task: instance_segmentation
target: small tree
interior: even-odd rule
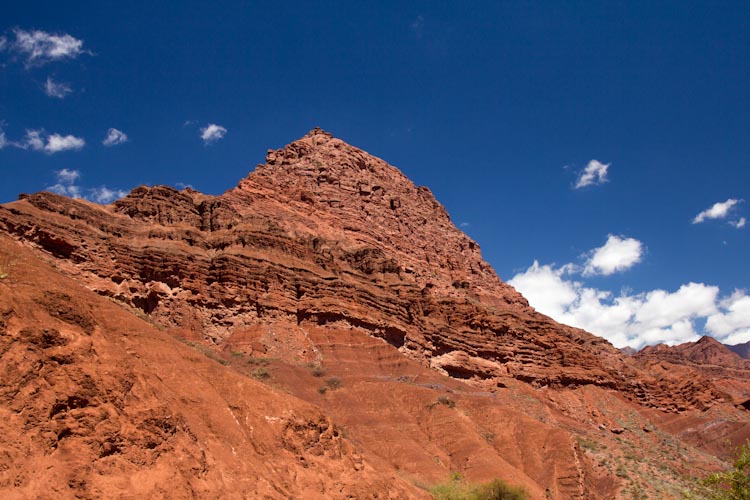
[[[750,500],[750,439],[745,444],[737,449],[735,453],[735,458],[732,469],[722,472],[715,473],[700,481],[701,485],[700,497],[709,500]],[[686,498],[698,498],[691,494]]]

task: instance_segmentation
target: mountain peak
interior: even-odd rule
[[[281,225],[293,233],[345,242],[354,248],[377,248],[387,253],[403,264],[419,286],[431,288],[451,296],[465,294],[464,286],[495,305],[512,303],[527,306],[527,302],[511,287],[501,282],[491,267],[482,258],[479,246],[453,224],[447,211],[436,199],[429,188],[416,185],[396,167],[318,128],[281,148],[268,151],[265,164],[260,165],[226,195],[239,212],[262,214],[282,220]]]

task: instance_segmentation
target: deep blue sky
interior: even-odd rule
[[[604,245],[609,234],[636,239],[644,245],[639,264],[610,275],[565,274],[566,278],[618,294],[624,288],[635,294],[659,288],[672,292],[689,282],[718,286],[722,297],[750,286],[748,226],[738,229],[727,223],[749,215],[747,201],[738,202],[727,217],[691,225],[694,216],[718,202],[747,199],[750,177],[750,6],[745,2],[303,2],[281,5],[275,2],[41,2],[11,2],[3,7],[0,32],[7,42],[0,54],[0,124],[7,143],[23,143],[27,129],[84,138],[83,149],[52,154],[6,145],[0,152],[0,203],[55,184],[60,169],[80,171],[80,186],[128,189],[142,183],[189,184],[205,193],[223,193],[264,159],[266,149],[280,147],[317,126],[394,164],[417,183],[429,186],[459,225],[482,246],[485,257],[505,280],[526,270],[536,258],[540,264],[584,263],[583,253]],[[13,46],[18,30],[70,36],[83,42],[83,52],[74,58],[28,64],[27,55]],[[592,158],[609,165],[607,183],[573,190],[578,175]],[[200,128],[212,123],[228,129],[225,137],[207,146],[200,138]],[[111,126],[128,134],[128,142],[108,149],[100,143]],[[69,85],[72,91],[62,99],[44,95],[46,78]]]

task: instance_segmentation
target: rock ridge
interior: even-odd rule
[[[395,167],[317,128],[281,149],[269,150],[265,161],[235,187],[218,197],[164,186],[140,187],[108,207],[43,192],[24,196],[19,201],[0,206],[0,229],[54,257],[59,268],[100,294],[135,308],[166,329],[198,331],[210,344],[222,345],[260,325],[286,333],[289,325],[345,325],[384,340],[408,356],[440,372],[487,387],[501,387],[506,379],[517,379],[539,387],[592,385],[614,389],[645,405],[675,411],[681,408],[706,408],[727,397],[708,380],[697,378],[688,384],[662,379],[662,373],[639,365],[605,341],[582,330],[564,326],[535,311],[519,293],[502,281],[482,258],[479,246],[453,225],[447,212],[427,188],[416,186]]]

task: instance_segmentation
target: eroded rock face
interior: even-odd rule
[[[347,325],[367,332],[399,348],[402,353],[447,375],[487,386],[500,386],[507,377],[542,386],[569,386],[591,385],[616,389],[646,405],[667,409],[702,407],[725,397],[710,382],[682,386],[642,368],[601,338],[557,323],[538,313],[483,260],[478,245],[457,229],[427,188],[414,186],[397,168],[317,129],[282,149],[268,151],[267,159],[233,189],[220,196],[208,196],[189,189],[180,191],[164,186],[135,188],[126,198],[106,207],[43,192],[0,207],[0,228],[56,257],[60,267],[98,293],[138,308],[161,326],[196,331],[213,344],[222,344],[254,327],[280,325]]]
[[[393,469],[363,455],[363,450],[344,437],[320,409],[223,366],[57,272],[4,235],[0,237],[0,256],[11,256],[17,264],[0,286],[0,497],[12,499],[246,498],[423,499],[427,494],[397,476]]]

